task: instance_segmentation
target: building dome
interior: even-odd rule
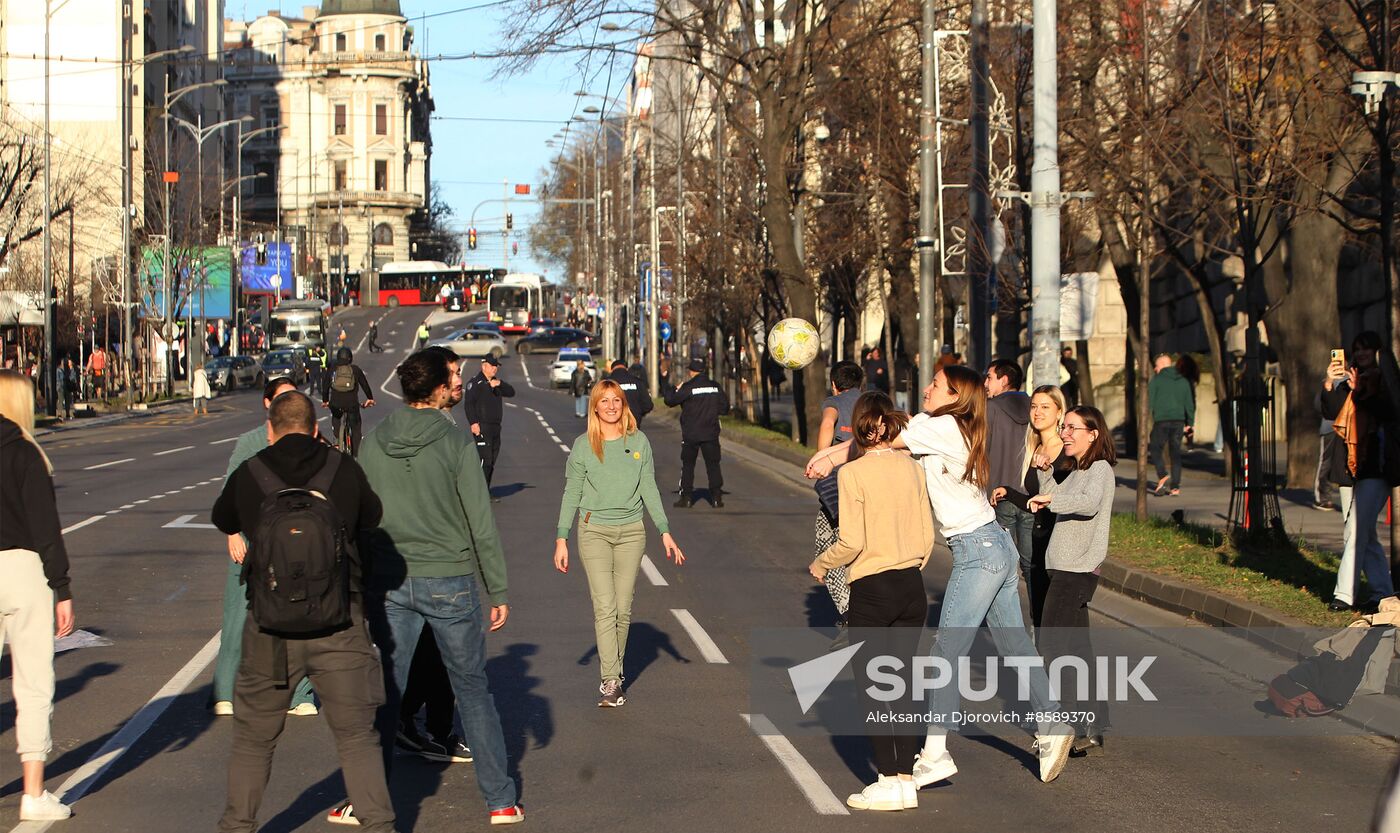
[[[324,17],[334,15],[361,14],[376,14],[402,17],[399,0],[323,0],[319,16]]]

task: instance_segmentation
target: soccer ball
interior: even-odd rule
[[[819,350],[819,335],[811,323],[799,318],[787,318],[776,323],[769,331],[766,342],[768,350],[772,358],[781,365],[790,369],[801,369],[810,364],[816,357]]]

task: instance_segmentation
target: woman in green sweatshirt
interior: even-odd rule
[[[578,515],[578,548],[588,581],[595,617],[595,631],[601,667],[600,707],[619,707],[625,703],[622,672],[635,583],[646,543],[643,507],[661,534],[666,556],[680,566],[685,556],[672,538],[655,479],[652,451],[646,436],[640,432],[620,387],[609,379],[596,384],[589,395],[587,432],[575,440],[567,465],[566,482],[559,516],[554,561],[557,570],[566,573],[569,565],[568,533]]]

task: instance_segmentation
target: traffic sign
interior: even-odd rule
[[[670,323],[665,321],[661,321],[659,327],[659,334],[662,341],[667,341],[671,340],[672,330]]]

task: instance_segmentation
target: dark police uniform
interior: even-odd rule
[[[682,458],[681,497],[676,506],[684,506],[690,503],[697,455],[704,455],[709,489],[714,506],[723,506],[721,497],[723,481],[720,465],[720,426],[719,417],[728,413],[730,408],[728,397],[720,386],[707,376],[704,359],[693,359],[688,369],[699,373],[678,388],[663,384],[663,399],[669,407],[681,406]]]
[[[494,467],[500,448],[500,435],[503,411],[502,399],[516,396],[514,388],[498,376],[499,385],[493,388],[484,374],[480,372],[467,383],[464,390],[463,403],[468,424],[478,424],[480,433],[475,436],[487,483],[491,483]],[[482,360],[499,367],[499,361],[492,357]]]
[[[623,392],[627,404],[639,426],[644,416],[651,412],[654,408],[654,403],[644,382],[619,364],[614,367],[608,378],[617,383]]]

